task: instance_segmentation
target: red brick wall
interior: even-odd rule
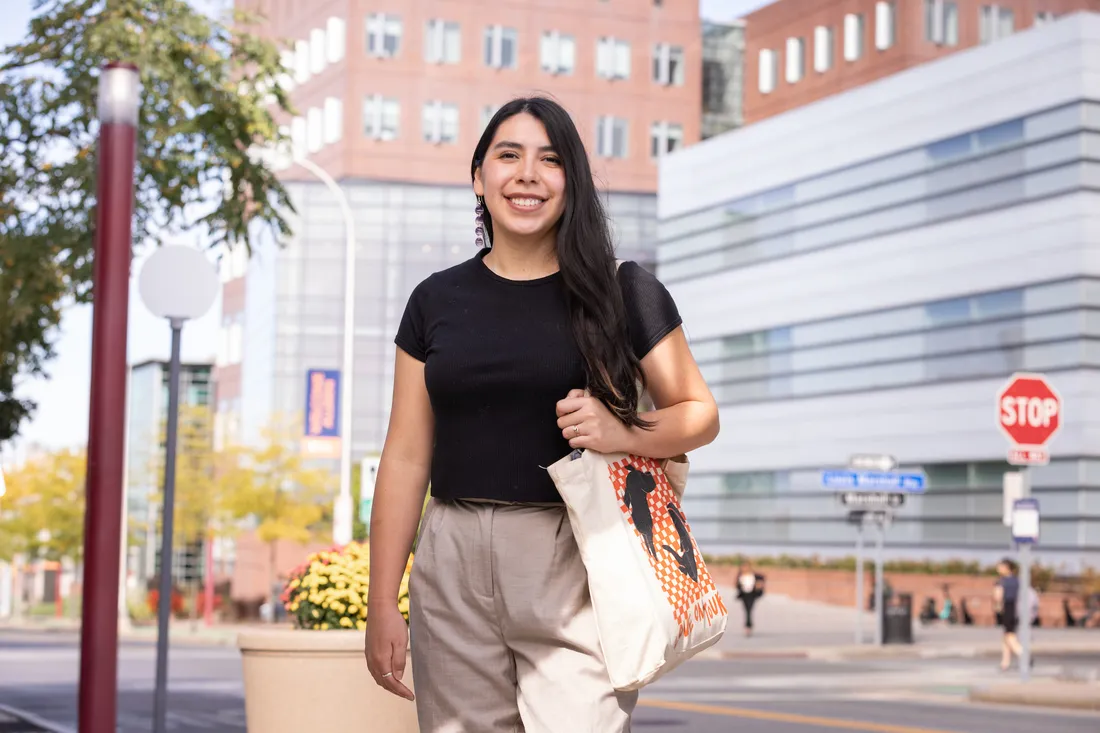
[[[990,625],[994,622],[991,601],[994,578],[990,576],[936,575],[886,572],[884,576],[888,585],[897,593],[912,593],[915,616],[927,597],[935,598],[937,609],[942,607],[942,586],[946,583],[950,585],[950,593],[956,605],[965,597],[969,611],[978,625]],[[761,567],[757,571],[766,577],[766,592],[801,600],[844,606],[853,606],[855,597],[856,573],[847,571]],[[1040,594],[1040,615],[1043,626],[1064,626],[1063,599],[1070,598],[1071,608],[1080,615],[1082,608],[1078,598],[1062,592],[1048,592]],[[720,588],[734,585],[737,570],[736,566],[719,565],[708,568]],[[872,592],[874,577],[872,564],[868,563],[864,582],[865,596]]]

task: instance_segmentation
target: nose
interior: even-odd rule
[[[525,156],[520,166],[519,165],[516,174],[518,182],[533,183],[537,183],[539,179],[537,158],[529,156]]]

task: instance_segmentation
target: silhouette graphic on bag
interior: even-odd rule
[[[675,504],[670,502],[667,507],[671,519],[679,536],[680,548],[680,553],[675,552],[668,544],[662,546],[677,560],[680,571],[698,583],[698,568],[692,540],[687,528],[685,517]]]
[[[653,522],[647,495],[656,488],[656,482],[654,477],[648,473],[640,471],[633,465],[627,465],[627,473],[623,500],[626,506],[630,509],[633,522],[636,529],[642,536],[648,552],[656,559],[656,553],[653,536]]]

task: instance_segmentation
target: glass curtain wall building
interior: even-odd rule
[[[723,410],[720,439],[693,457],[693,477],[685,508],[704,551],[850,555],[856,536],[836,498],[820,487],[820,470],[844,466],[852,453],[886,453],[929,476],[928,492],[905,503],[888,533],[887,548],[895,556],[992,560],[1011,548],[1009,532],[1002,524],[1002,481],[1008,444],[996,426],[995,394],[1012,372],[1048,373],[1065,400],[1065,426],[1051,445],[1052,463],[1032,470],[1033,489],[1043,511],[1040,559],[1057,564],[1100,563],[1100,197],[1100,84],[1093,50],[1100,39],[1100,14],[1075,14],[993,45],[960,53],[702,143],[663,161],[660,179],[658,273],[681,305],[695,355]]]

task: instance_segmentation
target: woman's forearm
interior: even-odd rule
[[[379,470],[376,490],[372,508],[369,540],[370,552],[370,579],[368,595],[368,606],[397,603],[402,579],[418,528],[428,484],[429,466],[383,458]]]
[[[717,407],[712,403],[697,401],[687,401],[665,408],[643,413],[642,418],[655,424],[651,429],[634,427],[630,428],[629,446],[626,452],[656,459],[665,459],[688,453],[713,441],[719,432],[719,419]]]

